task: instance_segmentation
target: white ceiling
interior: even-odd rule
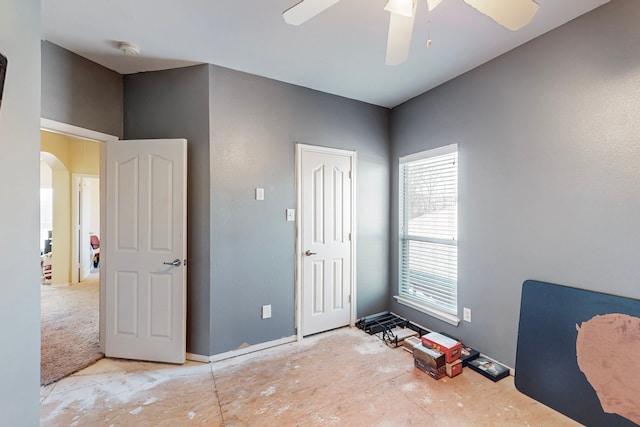
[[[445,0],[432,13],[427,13],[426,0],[419,0],[409,60],[399,66],[384,66],[389,13],[383,10],[387,0],[344,0],[299,27],[285,24],[281,13],[299,1],[293,0],[42,0],[42,38],[122,74],[171,68],[200,63],[210,63],[386,107],[393,107],[488,61],[609,1],[607,0],[537,0],[539,11],[530,24],[517,32],[509,31],[461,0]],[[128,41],[140,46],[141,56],[124,56],[117,48],[118,41]],[[433,45],[427,49],[426,42],[430,37]]]

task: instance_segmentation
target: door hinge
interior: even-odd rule
[[[352,171],[350,170],[348,174],[348,178],[351,179],[352,179]]]
[[[352,233],[349,233],[348,236],[348,240],[351,241],[352,239]]]
[[[348,298],[348,303],[351,303],[351,295],[349,295]]]

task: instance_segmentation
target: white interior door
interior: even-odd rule
[[[353,322],[353,304],[355,288],[354,283],[355,279],[353,258],[354,254],[354,190],[355,152],[300,145],[298,145],[298,182],[299,236],[298,249],[301,302],[301,325],[302,335],[308,335],[347,325]]]
[[[91,222],[91,211],[92,187],[87,177],[80,177],[79,182],[79,210],[80,220],[78,226],[79,263],[80,269],[79,281],[84,280],[90,274],[92,266],[90,243],[90,231],[92,227]]]
[[[102,240],[103,271],[106,277],[103,283],[106,289],[106,319],[105,354],[110,357],[177,363],[183,363],[186,355],[186,225],[186,158],[187,140],[149,140],[108,142],[106,149],[107,164],[106,179],[106,235]]]
[[[100,234],[100,199],[99,176],[95,175],[73,174],[72,180],[73,184],[72,219],[74,226],[74,235],[72,238],[71,257],[74,261],[72,265],[71,283],[76,283],[85,280],[92,270],[92,252],[90,246],[90,233]]]

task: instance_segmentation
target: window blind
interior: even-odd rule
[[[458,182],[457,145],[451,145],[400,159],[400,295],[450,314],[457,314],[457,228]]]

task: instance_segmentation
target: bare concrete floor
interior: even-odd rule
[[[329,425],[374,426],[579,426],[576,422],[518,392],[511,377],[495,383],[466,368],[460,376],[436,381],[414,368],[412,356],[400,348],[392,349],[377,338],[357,329],[345,328],[305,339],[301,341],[211,364],[189,362],[182,366],[108,359],[104,359],[74,375],[41,389],[41,426],[324,426]]]

